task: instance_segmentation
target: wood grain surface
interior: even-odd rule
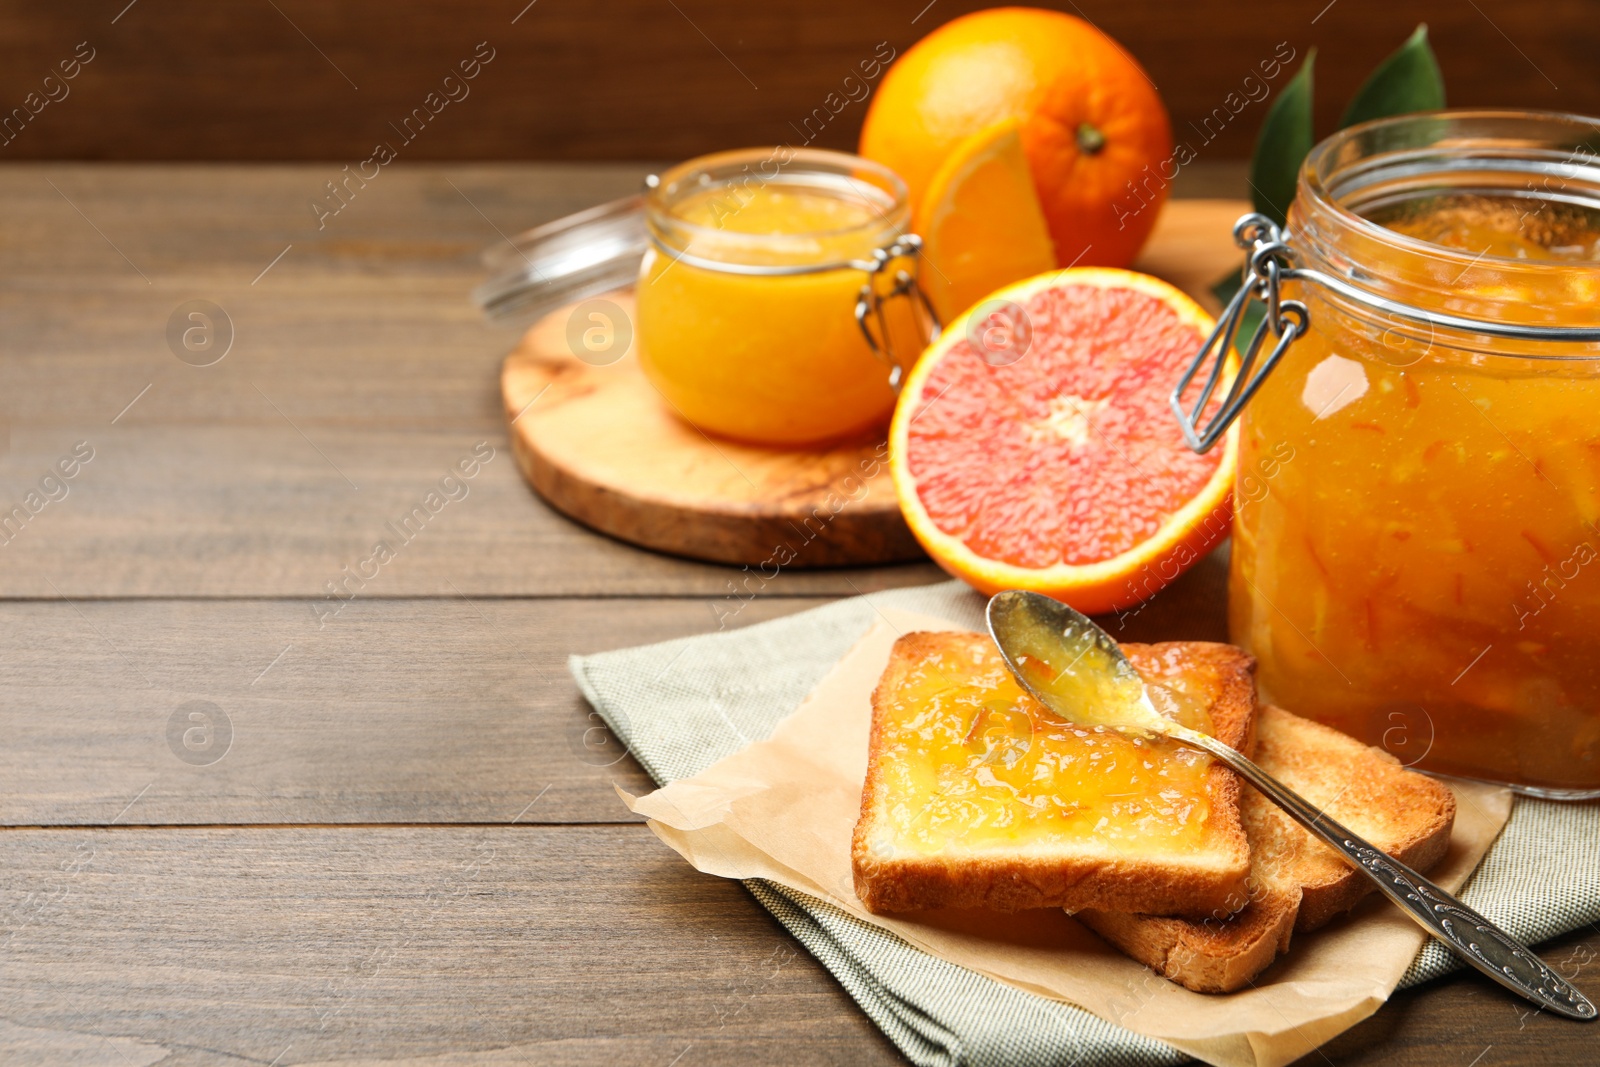
[[[47,88],[42,82],[85,41],[94,59],[0,149],[9,159],[336,161],[356,167],[381,142],[391,144],[401,160],[679,159],[732,146],[787,141],[848,149],[856,141],[866,108],[861,63],[904,51],[927,32],[989,0],[895,0],[870,5],[844,0],[412,0],[400,12],[379,0],[218,4],[197,0],[104,0],[48,5],[9,0],[0,6],[0,115]],[[1321,129],[1330,130],[1363,77],[1420,22],[1428,22],[1455,105],[1528,106],[1600,114],[1600,79],[1592,5],[1576,0],[1516,3],[1511,0],[1268,0],[1264,2],[1041,0],[1041,5],[1086,17],[1117,39],[1143,64],[1171,110],[1176,131],[1208,160],[1246,157],[1262,120],[1261,83],[1244,81],[1282,48],[1296,59],[1266,87],[1275,92],[1313,46],[1318,49],[1316,106]],[[471,81],[444,82],[482,43],[495,56]]]
[[[475,253],[509,234],[634,187],[642,171],[628,167],[554,167],[535,184],[514,167],[419,167],[394,173],[335,222],[353,231],[319,230],[291,208],[322,171],[318,168],[116,168],[21,166],[0,170],[0,193],[14,206],[20,226],[0,234],[0,354],[0,504],[14,505],[49,467],[81,440],[96,451],[65,499],[48,507],[0,552],[0,596],[325,596],[458,462],[483,443],[496,451],[479,476],[362,589],[365,596],[542,595],[727,595],[728,572],[598,539],[536,501],[511,462],[494,371],[519,332],[483,324],[467,295],[482,273]],[[1162,220],[1145,267],[1200,295],[1233,261],[1217,234],[1229,231],[1239,202],[1206,199]],[[931,580],[941,572],[925,564],[833,574],[789,568],[758,584],[763,594],[837,594]],[[232,325],[233,346],[219,361],[197,367],[174,356],[165,333],[175,311],[195,300],[210,301]]]
[[[3,835],[0,893],[13,905],[0,932],[0,1061],[20,1067],[72,1064],[198,1067],[222,1064],[546,1065],[662,1067],[670,1063],[894,1064],[899,1055],[824,971],[737,883],[695,873],[641,826],[589,827],[504,826],[471,828],[270,829],[11,831]]]
[[[17,1065],[403,1064],[430,1067],[530,1064],[626,1065],[891,1063],[901,1058],[826,972],[737,885],[696,874],[625,813],[612,788],[647,789],[649,781],[590,715],[565,670],[564,656],[757,622],[846,595],[939,578],[928,564],[781,574],[749,601],[728,586],[742,571],[635,551],[551,514],[525,487],[505,452],[496,365],[515,336],[483,327],[467,300],[482,244],[634,186],[636,167],[412,167],[391,172],[320,233],[299,214],[325,167],[7,167],[0,174],[11,213],[0,233],[0,502],[18,500],[82,440],[95,454],[0,550],[0,1064]],[[1462,976],[1405,995],[1303,1061],[1308,1065],[1600,1063],[1590,1031],[1528,1013],[1484,981]],[[1102,621],[1125,640],[1223,638],[1226,557],[1217,554],[1138,610]],[[401,520],[480,441],[497,453],[374,578],[349,580],[388,523]],[[233,349],[210,367],[180,360],[165,337],[175,307],[202,298],[222,307],[236,327]],[[1543,950],[1590,995],[1600,995],[1600,931],[1586,929]],[[1182,255],[1159,268],[1202,288],[1216,267]],[[1209,192],[1236,194],[1238,171],[1200,170]],[[1227,225],[1236,205],[1220,204],[1205,227]]]
[[[807,569],[916,560],[925,556],[901,515],[887,461],[887,446],[881,433],[813,449],[765,447],[713,437],[676,413],[640,368],[631,327],[625,349],[598,362],[577,351],[566,334],[574,316],[584,312],[630,318],[635,314],[632,292],[615,292],[598,313],[592,300],[558,309],[534,324],[501,366],[501,385],[511,449],[527,481],[556,509],[590,527],[636,545],[692,558],[754,567],[763,574],[784,567]]]
[[[0,550],[0,596],[323,596],[410,512],[480,443],[495,451],[476,476],[362,590],[364,596],[727,594],[730,572],[601,540],[541,504],[520,478],[507,446],[496,369],[520,331],[485,325],[468,296],[482,275],[477,252],[517,231],[637,187],[642,168],[554,167],[529,182],[526,169],[416,167],[387,175],[322,232],[299,210],[327,168],[116,168],[20,166],[0,170],[0,190],[18,219],[0,237],[0,504],[14,505],[61,456],[83,440],[95,451],[65,499],[51,504]],[[220,361],[198,367],[175,356],[166,334],[174,313],[194,300],[210,301],[231,324],[234,343]],[[836,594],[933,579],[938,570],[924,565],[838,574],[786,570],[759,585],[764,594]]]
[[[535,599],[444,597],[433,599],[356,599],[324,618],[301,600],[0,601],[0,656],[8,698],[0,702],[0,825],[106,824],[121,811],[117,824],[499,823],[526,807],[524,823],[633,822],[613,786],[637,793],[653,786],[579,695],[566,667],[566,657],[747,625],[828,603],[827,598]],[[1140,609],[1101,620],[1121,640],[1225,639],[1225,556],[1210,557]],[[195,701],[229,740],[186,757],[173,748],[172,726]]]
[[[525,808],[522,822],[634,822],[612,786],[638,793],[653,787],[619,742],[582,700],[567,670],[566,657],[744,625],[818,605],[819,599],[770,598],[758,601],[449,599],[356,600],[323,621],[297,600],[0,601],[0,656],[10,697],[0,703],[0,824],[107,824],[190,824],[504,822]],[[220,735],[214,747],[174,749],[170,729],[196,701]]]

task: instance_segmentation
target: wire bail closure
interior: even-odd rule
[[[1188,446],[1197,453],[1206,453],[1218,442],[1289,348],[1309,327],[1309,311],[1303,302],[1281,299],[1281,282],[1293,273],[1291,253],[1281,229],[1264,215],[1253,213],[1240,217],[1233,229],[1235,243],[1249,252],[1244,282],[1224,309],[1207,341],[1180,379],[1169,400]],[[1239,367],[1215,415],[1202,423],[1202,413],[1217,390],[1242,323],[1244,310],[1252,296],[1266,304],[1266,313],[1241,351]],[[1211,365],[1198,398],[1187,411],[1181,397],[1209,361]],[[1269,332],[1277,339],[1263,362],[1251,374]]]
[[[907,299],[925,320],[927,341],[937,340],[944,326],[918,281],[923,240],[916,234],[904,234],[890,244],[874,249],[871,258],[820,263],[770,265],[730,263],[671,248],[653,231],[648,239],[659,253],[702,270],[756,277],[787,277],[850,270],[860,271],[868,275],[855,301],[854,316],[872,354],[889,367],[889,386],[898,393],[906,369],[896,355],[884,308],[891,299]],[[910,260],[910,267],[896,266],[886,288],[880,280],[897,261]]]
[[[855,319],[873,355],[889,366],[889,385],[897,394],[900,390],[906,366],[897,358],[884,307],[889,300],[903,298],[911,301],[914,310],[919,310],[929,323],[928,342],[936,340],[942,331],[943,324],[918,281],[922,240],[917,234],[905,234],[895,242],[874,250],[872,262],[857,262],[851,265],[864,270],[868,276],[859,293],[855,307]],[[886,291],[880,286],[880,278],[893,262],[909,258],[912,266],[897,268]]]
[[[1244,282],[1223,311],[1212,334],[1181,377],[1169,400],[1189,448],[1203,454],[1217,443],[1289,348],[1309,328],[1309,312],[1304,302],[1280,299],[1280,287],[1285,280],[1319,287],[1343,301],[1392,322],[1462,335],[1550,344],[1600,344],[1600,326],[1552,326],[1490,320],[1422,309],[1364,288],[1343,277],[1293,265],[1294,255],[1283,229],[1261,214],[1250,213],[1237,220],[1233,231],[1235,242],[1248,252]],[[1216,413],[1206,422],[1201,417],[1221,381],[1230,348],[1234,347],[1246,306],[1252,297],[1266,303],[1266,314],[1241,352],[1239,367]],[[1186,410],[1181,396],[1210,362],[1199,398]],[[1258,369],[1256,363],[1269,331],[1277,339]]]

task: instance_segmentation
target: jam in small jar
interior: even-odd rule
[[[746,441],[783,446],[803,445],[880,429],[890,415],[902,366],[921,350],[933,328],[915,281],[917,238],[908,234],[910,215],[905,184],[879,164],[842,153],[783,147],[729,152],[691,160],[652,180],[644,202],[650,240],[635,287],[640,365],[668,404],[683,418],[704,431]]]

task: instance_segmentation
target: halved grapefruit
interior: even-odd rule
[[[1172,387],[1211,331],[1214,322],[1191,298],[1159,279],[1121,269],[1081,268],[1043,274],[997,291],[949,326],[908,375],[890,429],[890,462],[899,501],[914,534],[935,561],[986,594],[1013,587],[1055,596],[1087,614],[1118,610],[1147,599],[1207,552],[1229,532],[1238,427],[1212,452],[1200,456],[1187,449],[1167,403]]]

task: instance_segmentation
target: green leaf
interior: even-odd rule
[[[1225,309],[1243,283],[1243,275],[1242,270],[1233,270],[1214,283],[1210,291]]]
[[[1240,326],[1235,339],[1236,347],[1242,347],[1252,337],[1265,315],[1265,303],[1256,299],[1252,299],[1247,302],[1241,315]],[[1231,272],[1220,279],[1212,286],[1211,291],[1224,309],[1232,300],[1243,283],[1243,268]]]
[[[1287,83],[1267,112],[1256,145],[1251,166],[1252,197],[1256,210],[1282,225],[1294,196],[1299,168],[1313,144],[1312,109],[1313,87],[1313,68],[1316,52],[1312,48],[1298,73]]]
[[[1436,110],[1445,107],[1445,90],[1442,73],[1429,43],[1426,23],[1420,25],[1402,46],[1385,59],[1371,74],[1352,99],[1341,121],[1342,127],[1373,119],[1419,111]]]

